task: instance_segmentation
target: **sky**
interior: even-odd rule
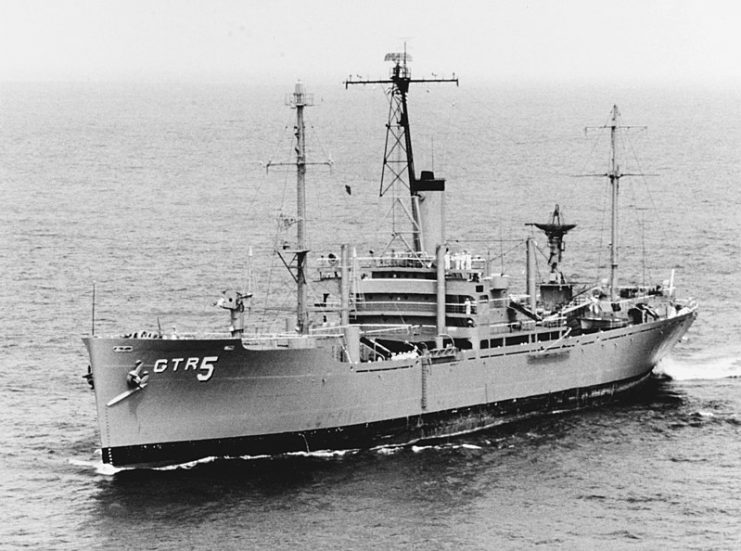
[[[741,83],[741,2],[722,0],[532,0],[415,0],[259,0],[0,0],[0,81],[266,81],[272,79],[344,79],[349,73],[375,77],[386,75],[385,54],[407,48],[414,61],[415,75],[453,72],[469,81],[637,81],[646,82]]]

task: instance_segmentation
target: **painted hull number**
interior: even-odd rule
[[[162,373],[169,370],[173,372],[182,371],[192,371],[197,372],[196,377],[197,380],[203,382],[210,380],[214,372],[215,364],[218,360],[218,356],[208,356],[202,358],[198,357],[162,359],[155,360],[153,371],[156,373]]]

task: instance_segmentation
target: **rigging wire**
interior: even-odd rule
[[[645,217],[641,208],[639,198],[636,192],[636,186],[628,185],[627,190],[630,201],[634,207],[634,209],[625,208],[620,211],[628,214],[622,218],[627,221],[629,216],[635,215],[635,225],[639,233],[638,237],[641,244],[641,272],[642,282],[645,283],[646,270],[645,241]],[[621,133],[620,140],[623,152],[629,151],[629,146],[633,144],[627,137],[626,133]],[[638,175],[643,173],[638,162],[637,157],[634,156]],[[627,223],[623,223],[622,227],[629,226]],[[627,231],[623,231],[623,235],[627,235]],[[637,209],[637,213],[632,212]],[[627,250],[624,245],[623,250]]]
[[[244,219],[248,220],[253,219],[253,215],[259,203],[258,198],[262,193],[264,187],[268,179],[265,172],[263,172],[262,177],[257,180],[257,184],[254,189],[251,197],[244,212]],[[245,282],[247,278],[251,278],[254,280],[254,275],[246,274],[241,287],[245,288]],[[281,136],[285,135],[286,126],[284,126]],[[251,273],[254,269],[254,265],[248,268]],[[248,281],[249,285],[252,286],[254,281]],[[265,167],[264,163],[259,163],[264,167]],[[232,253],[233,258],[237,256]],[[248,261],[252,262],[252,258]]]
[[[286,220],[283,216],[286,208],[289,171],[284,171],[283,178],[283,184],[276,222],[276,228],[273,240],[272,250],[270,256],[271,260],[269,265],[266,290],[262,314],[263,318],[270,309],[269,301],[272,295],[272,289],[274,273],[277,266],[276,253],[280,246],[283,234],[287,228],[286,224]],[[292,138],[289,141],[289,148],[286,158],[290,160],[293,154],[294,142]],[[290,122],[285,125],[283,137],[286,129],[294,127]]]
[[[659,210],[654,199],[654,196],[648,183],[647,179],[643,176],[641,176],[640,181],[644,188],[649,201],[649,204],[653,212],[658,213]],[[632,142],[629,142],[631,152],[638,168],[638,173],[643,175],[643,171],[641,168],[639,160]],[[663,243],[670,243],[666,228],[662,225],[659,225],[659,230]]]
[[[631,197],[639,212],[637,216],[637,225],[640,231],[641,254],[642,260],[642,280],[643,285],[647,285],[649,281],[653,281],[652,268],[654,267],[648,263],[648,252],[646,239],[648,227],[646,216],[646,209],[640,205],[646,204],[639,197],[635,186],[630,186]],[[634,142],[625,136],[623,139],[624,152],[629,152],[636,167],[640,182],[648,198],[648,204],[652,212],[658,212],[657,206],[634,146]],[[664,243],[668,242],[665,228],[661,225],[659,229]],[[652,225],[652,230],[656,227]],[[645,130],[644,127],[639,130]]]

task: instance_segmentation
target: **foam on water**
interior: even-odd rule
[[[741,350],[729,349],[717,349],[699,352],[687,358],[680,359],[668,357],[661,361],[654,370],[658,373],[665,375],[674,380],[682,381],[689,380],[709,380],[741,377]]]
[[[116,467],[112,465],[104,463],[100,460],[96,461],[76,459],[73,458],[68,460],[68,463],[72,465],[89,469],[100,475],[107,476],[112,476],[118,473],[131,469],[123,467]]]
[[[374,452],[379,454],[388,456],[396,454],[403,450],[405,448],[402,446],[383,446],[372,449]]]
[[[291,452],[284,455],[288,456],[299,457],[324,458],[340,458],[349,455],[357,454],[360,450],[356,449],[346,449],[344,450],[321,450],[309,452]]]
[[[442,444],[420,445],[413,445],[409,448],[415,453],[431,450],[456,450],[460,449],[479,450],[483,449],[482,447],[474,444],[464,443],[453,443],[450,442]]]
[[[122,472],[138,470],[163,471],[190,470],[198,466],[212,463],[218,460],[228,460],[233,459],[245,461],[255,461],[275,459],[283,457],[311,458],[320,459],[338,459],[358,453],[359,449],[348,449],[344,450],[321,450],[309,452],[292,452],[274,455],[265,454],[257,455],[246,455],[235,457],[223,457],[211,456],[171,465],[144,467],[117,467],[98,461],[91,461],[70,459],[68,463],[78,466],[92,468],[97,474],[112,476]]]

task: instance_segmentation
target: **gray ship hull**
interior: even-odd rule
[[[488,349],[458,351],[449,356],[352,363],[340,361],[333,346],[313,346],[309,337],[304,346],[268,347],[252,346],[239,339],[84,338],[90,355],[104,462],[119,466],[171,464],[209,456],[233,456],[357,448],[407,443],[471,432],[537,414],[578,408],[607,401],[640,385],[696,319],[695,310],[670,318],[608,331],[563,338],[555,343],[534,342]],[[148,376],[140,388],[133,388],[127,378],[138,361]]]

